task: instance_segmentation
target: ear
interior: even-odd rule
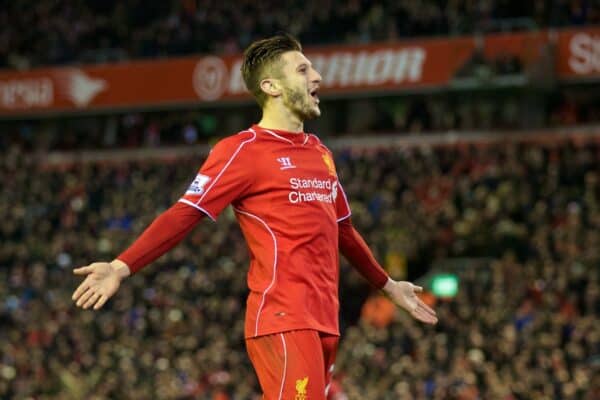
[[[263,92],[272,97],[278,97],[282,94],[282,89],[280,83],[278,79],[270,78],[264,78],[260,83],[260,87]]]

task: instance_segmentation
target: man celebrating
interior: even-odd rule
[[[266,399],[326,399],[339,339],[338,314],[339,250],[371,284],[383,290],[399,305],[420,321],[431,324],[437,323],[436,313],[415,295],[423,289],[408,282],[394,282],[377,263],[367,245],[351,223],[349,203],[338,179],[331,153],[316,136],[303,132],[303,121],[320,115],[318,92],[322,78],[304,55],[298,41],[285,34],[254,42],[245,52],[241,71],[247,87],[262,108],[262,119],[257,125],[220,141],[213,149],[183,197],[167,211],[160,215],[128,249],[110,263],[100,262],[76,269],[75,274],[87,276],[72,296],[78,307],[100,309],[117,290],[123,279],[156,259],[179,243],[205,215],[214,220],[228,204],[232,205],[250,251],[249,286],[245,324],[246,346]]]

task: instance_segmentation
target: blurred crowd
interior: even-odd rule
[[[526,130],[600,123],[600,97],[596,85],[584,88],[552,93],[545,96],[525,94],[516,89],[491,93],[464,92],[406,96],[391,96],[367,99],[325,100],[320,104],[324,114],[316,121],[308,121],[306,130],[327,136],[356,135],[364,136],[373,133],[396,133],[411,134],[455,132],[478,130]],[[0,121],[0,148],[18,145],[27,152],[65,150],[130,148],[191,145],[209,143],[220,137],[245,129],[260,119],[260,112],[254,104],[232,108],[206,108],[153,112],[132,112],[108,115],[7,121]]]
[[[152,58],[209,52],[218,54],[237,53],[255,39],[279,31],[287,31],[299,37],[304,44],[311,45],[334,43],[362,43],[428,35],[452,35],[470,33],[476,31],[499,31],[600,23],[600,9],[596,0],[524,1],[512,0],[398,1],[390,0],[375,2],[364,0],[336,1],[332,0],[310,1],[262,1],[174,0],[154,2],[135,0],[125,2],[112,0],[40,1],[4,1],[0,10],[0,67],[23,69],[44,65],[105,62],[137,58]]]
[[[403,314],[390,321],[368,323],[364,321],[348,327],[341,348],[337,366],[348,397],[354,399],[596,399],[600,394],[600,251],[600,199],[598,163],[600,159],[600,141],[593,143],[503,144],[476,148],[465,146],[452,148],[350,153],[338,161],[344,176],[353,178],[346,185],[353,200],[354,220],[366,234],[390,272],[401,274],[408,263],[408,277],[416,276],[435,260],[449,260],[459,257],[489,258],[488,268],[466,268],[460,275],[459,293],[455,300],[437,302],[440,324],[434,329],[422,326]]]
[[[493,93],[462,92],[404,97],[395,97],[372,99],[356,102],[348,115],[356,115],[355,119],[348,119],[345,127],[339,131],[357,134],[364,132],[402,132],[408,134],[418,134],[432,132],[442,133],[451,131],[455,132],[481,130],[487,131],[500,130],[518,130],[525,131],[533,129],[600,123],[600,107],[595,96],[580,96],[583,91],[577,91],[573,93],[555,92],[544,96],[528,94],[524,95],[519,89]]]
[[[399,311],[380,323],[365,317],[364,304],[377,295],[344,261],[341,267],[341,323],[343,334],[331,399],[501,399],[506,400],[551,399],[593,400],[600,397],[600,172],[600,141],[560,141],[548,143],[498,143],[493,145],[372,149],[350,148],[338,152],[337,167],[351,202],[354,222],[381,261],[395,279],[417,279],[435,262],[459,258],[487,259],[485,268],[467,269],[460,274],[459,296],[452,300],[432,299],[441,319],[436,327],[421,326]],[[0,160],[0,221],[0,398],[39,399],[259,399],[257,382],[246,357],[243,339],[243,314],[246,292],[247,250],[230,209],[215,224],[204,220],[179,247],[124,283],[118,293],[101,312],[76,310],[69,297],[79,281],[70,270],[95,260],[111,260],[158,214],[172,204],[184,191],[202,160],[201,156],[168,163],[157,161],[87,164],[50,169],[23,155],[18,146],[11,146]]]

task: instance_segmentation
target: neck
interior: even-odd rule
[[[260,127],[268,129],[279,130],[290,132],[303,133],[303,121],[295,115],[287,108],[280,104],[267,104],[263,109],[263,113],[262,118],[258,124]]]

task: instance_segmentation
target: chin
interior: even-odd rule
[[[306,119],[313,119],[318,117],[321,115],[321,111],[319,107],[317,107],[310,109],[306,114]]]
[[[305,114],[303,119],[304,121],[309,120],[315,119],[319,117],[320,117],[321,113],[319,112],[312,112],[309,114]]]
[[[314,119],[320,116],[321,114],[320,110],[316,109],[318,110],[310,109],[312,110],[308,110],[300,112],[296,112],[295,114],[300,120],[304,121]]]

